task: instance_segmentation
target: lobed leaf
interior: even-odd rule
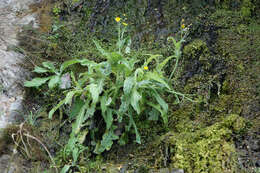
[[[65,165],[62,169],[60,173],[67,173],[69,170],[71,166],[72,165]]]
[[[134,77],[127,77],[124,82],[123,90],[125,94],[130,94],[130,93],[132,89],[135,84],[135,82]]]
[[[149,54],[145,54],[150,56],[146,62],[145,62],[143,66],[148,66],[148,64],[154,60],[159,61],[157,60],[159,56],[160,57],[163,55],[155,54],[157,55]]]
[[[140,114],[141,111],[140,110],[139,102],[142,97],[138,92],[136,89],[137,88],[134,88],[131,94],[131,101],[130,101],[132,106],[137,113],[138,114]]]
[[[163,111],[160,107],[160,105],[152,103],[153,102],[147,102],[148,106],[149,105],[158,111],[159,111],[165,125],[169,124],[168,123],[168,118],[167,113]]]
[[[53,62],[47,61],[45,62],[43,62],[42,65],[46,68],[50,70],[52,72],[57,72],[56,68],[55,67]]]
[[[148,78],[148,79],[156,81],[164,85],[164,87],[165,87],[170,90],[171,90],[170,86],[167,84],[168,83],[164,81],[164,77],[160,74],[154,71],[155,72],[147,72],[146,74],[146,78]]]
[[[24,86],[27,87],[38,87],[42,85],[47,82],[50,78],[51,77],[46,77],[44,78],[34,78],[30,81],[25,81]]]
[[[129,123],[130,123],[128,127],[130,129],[131,126],[133,126],[135,131],[136,137],[136,142],[139,144],[141,144],[141,138],[136,125],[132,116],[133,115],[129,115],[130,120]]]
[[[76,121],[73,123],[72,128],[72,133],[75,135],[79,133],[85,118],[85,112],[87,108],[87,105],[86,104],[82,106],[78,115],[76,118]]]
[[[53,107],[49,113],[49,118],[52,119],[52,117],[56,110],[58,110],[64,103],[65,105],[65,99],[61,100],[55,107]]]
[[[61,64],[60,69],[61,74],[65,69],[74,64],[79,63],[81,62],[77,59],[75,59],[66,61],[65,62]]]
[[[77,96],[71,108],[71,111],[69,115],[69,118],[72,119],[78,115],[82,107],[85,103],[83,100],[78,97]]]
[[[49,72],[49,70],[38,66],[36,66],[33,71],[33,72],[40,73],[44,73]]]
[[[109,130],[112,125],[113,121],[113,110],[111,109],[107,109],[106,113],[104,115],[102,112],[102,115],[105,121],[106,125],[106,129]]]
[[[60,77],[56,75],[52,76],[51,75],[49,82],[48,83],[48,87],[51,89],[58,85],[60,82]]]
[[[154,89],[152,92],[153,97],[157,98],[156,99],[156,100],[163,109],[163,110],[166,114],[168,110],[168,105],[161,97]]]
[[[100,53],[107,58],[110,59],[110,54],[105,51],[100,45],[97,41],[93,40],[94,43]]]

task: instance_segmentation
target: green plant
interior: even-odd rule
[[[56,5],[55,5],[52,10],[53,14],[56,16],[58,16],[61,12],[61,8]]]
[[[34,115],[34,114],[31,110],[30,113],[28,113],[27,117],[26,115],[26,120],[28,123],[29,124],[33,126],[35,126],[36,122],[38,116],[36,115]]]
[[[68,79],[67,74],[64,74],[64,72],[69,66],[79,62],[73,60],[69,60],[71,61],[67,61],[62,64],[61,65],[59,69],[55,68],[54,63],[49,61],[48,62],[44,62],[42,63],[43,67],[36,66],[33,72],[40,74],[48,73],[49,74],[53,74],[53,75],[46,77],[38,77],[34,78],[30,81],[25,81],[24,86],[27,87],[38,87],[48,82],[48,85],[49,89],[53,89],[54,87],[58,86],[62,89],[65,89],[70,87],[70,83],[69,80],[62,80],[63,79],[67,77],[67,79]]]
[[[36,112],[31,111],[24,115],[25,119],[28,124],[32,126],[36,126],[37,122],[37,119],[41,117],[42,116],[41,113],[45,110],[42,108],[38,109],[40,110],[34,111]]]
[[[126,132],[133,130],[136,136],[136,142],[141,144],[141,138],[136,125],[135,120],[142,115],[151,120],[157,120],[160,116],[167,127],[168,119],[167,113],[168,109],[168,105],[162,97],[166,94],[174,94],[178,102],[180,97],[193,101],[182,93],[176,92],[169,83],[178,65],[178,60],[181,55],[181,46],[184,41],[183,36],[179,43],[172,37],[175,47],[175,54],[161,60],[163,56],[148,54],[149,57],[142,66],[136,68],[137,58],[129,57],[131,42],[130,37],[124,37],[127,24],[123,23],[123,29],[119,18],[115,18],[118,24],[118,40],[116,44],[117,51],[109,52],[102,48],[98,41],[93,41],[99,52],[106,60],[99,63],[86,59],[74,59],[63,63],[59,70],[54,67],[53,63],[47,62],[43,63],[44,68],[40,67],[36,67],[34,72],[39,73],[55,73],[51,77],[35,78],[31,81],[24,82],[26,87],[38,87],[47,82],[50,89],[56,86],[61,86],[61,78],[66,68],[71,65],[77,63],[86,68],[85,72],[78,74],[74,74],[74,72],[70,71],[71,87],[64,90],[65,97],[49,112],[49,118],[52,118],[54,113],[64,105],[70,105],[71,109],[69,116],[69,120],[73,122],[69,141],[62,151],[63,160],[67,160],[72,156],[73,162],[64,166],[62,171],[67,172],[72,166],[76,166],[78,160],[78,156],[84,151],[90,149],[82,145],[88,134],[91,138],[91,145],[95,147],[91,150],[95,153],[98,154],[110,149],[116,140],[123,144],[126,143],[125,135],[117,135],[115,131],[120,123],[124,123]],[[163,70],[165,65],[173,58],[176,58],[176,63],[170,78],[166,77]],[[187,31],[183,26],[183,32]],[[150,70],[149,66],[154,66]],[[105,123],[105,128],[101,127]],[[102,139],[99,138],[101,133]]]

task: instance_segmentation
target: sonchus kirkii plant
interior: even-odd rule
[[[168,112],[168,105],[162,97],[166,94],[174,94],[178,100],[181,97],[191,100],[185,95],[175,91],[169,83],[170,79],[166,77],[163,70],[165,65],[173,58],[179,59],[180,55],[181,45],[184,41],[184,39],[178,42],[175,39],[171,38],[174,42],[175,48],[175,54],[160,61],[163,57],[160,55],[153,55],[149,54],[147,59],[142,66],[136,68],[137,58],[129,57],[131,42],[130,37],[124,37],[127,28],[127,24],[121,23],[122,19],[117,16],[115,19],[118,25],[118,39],[116,45],[116,51],[110,52],[102,48],[98,41],[94,41],[98,51],[106,60],[99,63],[85,59],[76,59],[64,62],[59,71],[55,73],[59,78],[66,67],[73,64],[77,63],[83,66],[87,69],[84,73],[76,74],[70,71],[71,83],[71,87],[64,90],[65,98],[58,103],[49,113],[49,118],[52,118],[55,111],[65,104],[71,105],[71,112],[68,117],[73,123],[69,142],[65,148],[68,156],[79,156],[75,151],[83,151],[79,149],[75,150],[76,145],[81,147],[87,134],[91,136],[91,144],[94,145],[93,152],[99,154],[110,149],[114,141],[118,140],[123,144],[124,135],[117,135],[115,132],[118,124],[124,122],[125,126],[125,131],[128,132],[133,129],[135,133],[137,143],[141,143],[141,138],[136,124],[134,120],[136,116],[144,116],[151,120],[156,120],[160,118],[166,126],[168,122],[167,110]],[[25,83],[27,87],[37,87],[54,77],[47,77],[40,84],[36,84],[36,79]],[[97,116],[102,116],[102,119],[105,124],[105,129],[92,124]],[[102,139],[95,136],[98,132],[103,132]],[[157,64],[154,68],[149,67],[152,62]],[[46,68],[40,72],[47,72],[47,66],[43,64]],[[39,67],[36,68],[35,72],[39,71]],[[176,69],[179,62],[176,61]],[[70,165],[66,165],[66,169],[70,167]],[[173,73],[176,70],[174,67]],[[77,162],[77,159],[72,162]]]

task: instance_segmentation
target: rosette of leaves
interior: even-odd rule
[[[26,81],[25,86],[30,87],[38,87],[47,82],[50,88],[59,84],[64,71],[69,66],[77,63],[86,68],[85,72],[78,74],[70,73],[71,87],[64,90],[65,98],[49,111],[49,118],[52,118],[54,113],[63,105],[70,105],[71,111],[69,115],[69,119],[72,123],[72,130],[69,141],[64,150],[67,156],[73,156],[74,163],[76,163],[78,156],[80,150],[74,150],[78,146],[82,146],[87,135],[91,136],[91,144],[96,146],[92,151],[98,154],[110,149],[115,141],[120,141],[122,144],[125,136],[116,135],[115,131],[120,123],[124,122],[125,126],[125,131],[128,132],[133,129],[135,133],[137,143],[141,143],[141,138],[136,124],[134,120],[136,116],[144,116],[151,120],[157,120],[161,118],[166,126],[168,122],[167,110],[168,112],[168,105],[164,100],[162,96],[167,93],[175,95],[178,101],[180,96],[189,99],[184,94],[176,92],[168,82],[170,80],[165,77],[163,69],[166,64],[173,58],[179,58],[179,56],[175,55],[166,58],[161,61],[162,55],[150,55],[146,62],[141,67],[136,67],[137,60],[134,58],[129,58],[120,50],[126,45],[127,54],[130,50],[131,39],[123,39],[123,35],[119,34],[119,39],[117,45],[119,51],[109,52],[102,48],[98,42],[94,41],[97,48],[100,53],[106,60],[99,63],[86,59],[76,59],[64,62],[58,71],[55,67],[49,63],[43,63],[43,67],[36,67],[34,72],[41,73],[45,73],[54,74],[49,77],[41,78],[36,78],[31,81]],[[97,118],[105,123],[105,127],[99,127],[92,124]],[[149,70],[146,68],[151,62],[155,62],[155,67]],[[70,169],[71,165],[65,165],[64,170]],[[102,139],[94,136],[99,134],[102,134]]]

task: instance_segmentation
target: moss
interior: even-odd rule
[[[232,141],[231,135],[235,131],[237,131],[245,128],[244,120],[237,115],[233,114],[227,117],[220,122],[218,122],[208,127],[203,128],[193,131],[189,132],[185,131],[178,133],[172,131],[165,135],[162,139],[170,148],[171,153],[170,156],[171,167],[185,169],[185,172],[192,172],[196,173],[203,172],[236,172],[236,164],[235,147]],[[182,126],[186,126],[185,122]],[[184,129],[187,127],[183,127]]]
[[[253,12],[255,8],[254,3],[253,5],[252,0],[243,0],[242,6],[241,9],[241,13],[243,18],[248,20],[252,15]]]
[[[244,129],[246,126],[246,124],[245,119],[236,114],[231,114],[231,115],[227,117],[223,120],[222,124],[228,127],[228,128],[232,128],[233,132],[236,132],[237,133]]]
[[[193,59],[198,57],[199,55],[199,59],[202,59],[203,61],[204,57],[206,57],[209,53],[209,51],[207,47],[207,44],[203,41],[199,39],[197,39],[193,41],[184,47],[183,52],[183,53],[185,57]]]
[[[220,9],[231,10],[235,10],[241,13],[241,17],[246,20],[249,20],[250,17],[252,17],[252,15],[254,12],[256,7],[255,4],[256,4],[254,0],[219,0],[215,2]]]

